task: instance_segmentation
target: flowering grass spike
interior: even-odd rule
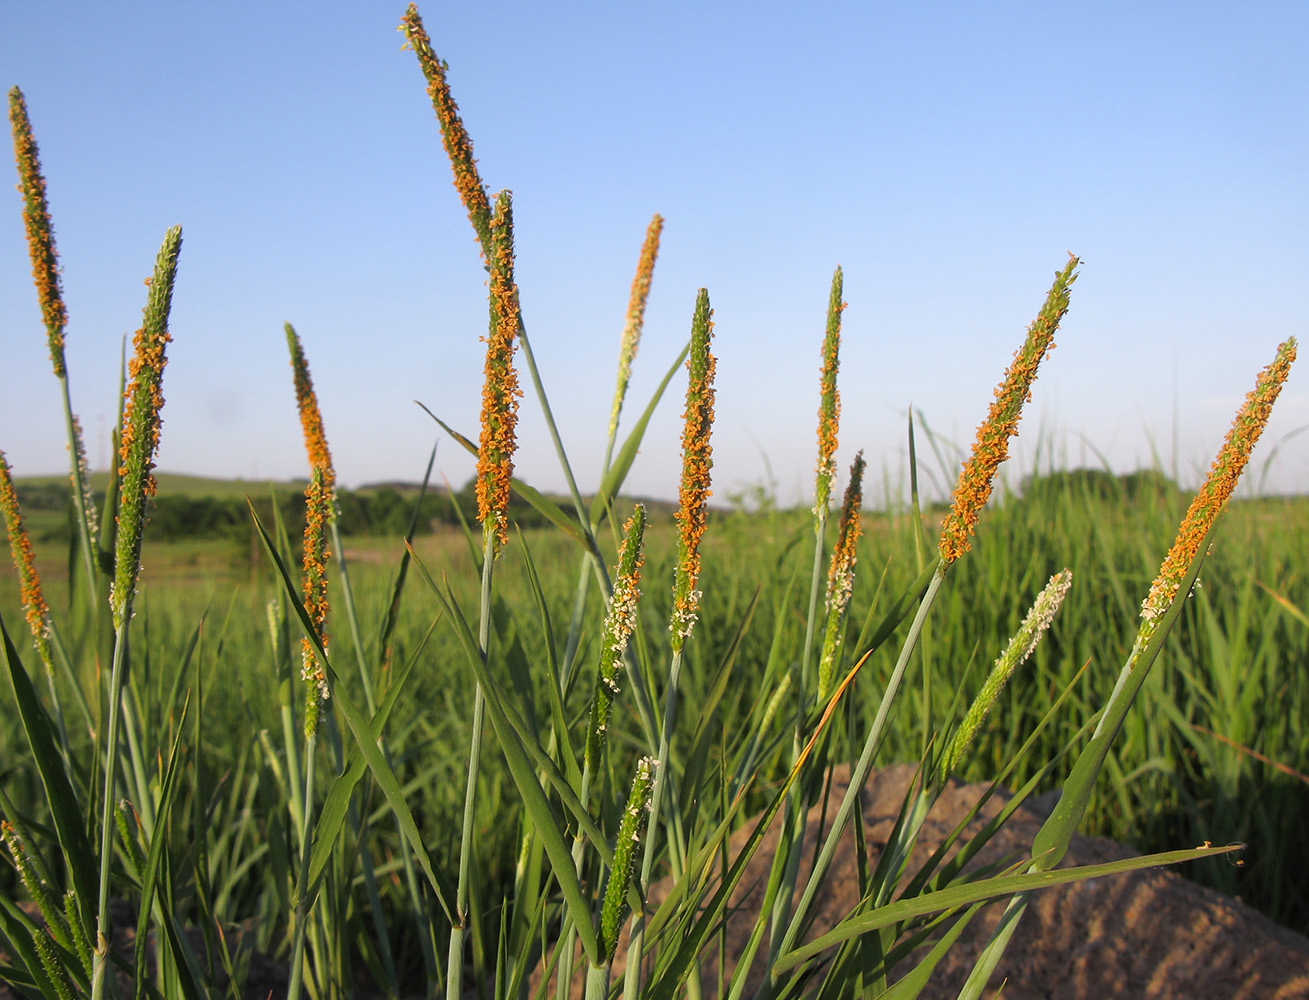
[[[942,782],[956,770],[999,695],[1015,670],[1030,657],[1042,636],[1050,626],[1072,584],[1072,572],[1065,569],[1051,577],[1002,653],[997,659],[982,688],[960,724],[941,762],[941,776]]]
[[[139,571],[141,544],[148,500],[156,491],[152,472],[159,442],[163,396],[161,390],[163,370],[166,364],[166,346],[171,338],[167,327],[182,236],[180,227],[173,227],[165,235],[148,288],[147,304],[143,312],[143,324],[134,337],[134,351],[127,370],[131,381],[126,393],[119,456],[120,497],[115,557],[115,577],[110,597],[115,629],[120,628],[129,610]]]
[[[1252,451],[1260,436],[1296,356],[1298,344],[1293,337],[1280,344],[1275,359],[1258,374],[1255,387],[1247,394],[1204,482],[1189,507],[1177,535],[1142,606],[1141,636],[1137,640],[1135,653],[1140,650],[1177,595],[1180,584],[1201,544],[1233,492]]]
[[[9,91],[9,114],[16,160],[24,202],[24,220],[33,276],[48,340],[51,361],[56,376],[61,379],[66,377],[64,338],[67,316],[63,298],[53,231],[48,209],[45,180],[41,172],[38,148],[33,136],[24,96],[17,86]]]
[[[991,492],[998,467],[1008,456],[1009,441],[1015,434],[1023,405],[1027,401],[1041,361],[1054,344],[1053,339],[1059,324],[1069,307],[1069,294],[1080,260],[1071,254],[1068,263],[1057,275],[1039,315],[1028,330],[1026,339],[997,389],[986,419],[979,427],[971,455],[964,464],[939,541],[940,558],[947,566],[970,548],[969,537]]]
[[[836,544],[831,557],[826,602],[827,617],[818,673],[819,681],[818,698],[824,702],[831,693],[833,671],[841,648],[842,632],[853,589],[857,542],[860,535],[860,518],[862,502],[862,478],[866,467],[861,450],[852,464],[849,481],[844,497]]]
[[[714,411],[714,379],[716,360],[710,350],[713,324],[707,289],[699,290],[693,317],[690,353],[687,362],[689,374],[682,439],[683,463],[676,520],[678,527],[678,548],[672,617],[670,625],[672,650],[679,653],[696,622],[700,593],[696,589],[700,568],[699,545],[707,523],[707,501],[711,494],[712,450],[710,440]]]
[[[627,889],[633,877],[638,848],[649,808],[653,781],[659,762],[647,756],[639,760],[615,840],[613,864],[603,897],[600,925],[600,940],[602,959],[607,964],[613,957],[621,925],[627,909]]]
[[[492,214],[490,205],[476,166],[471,140],[461,120],[457,105],[452,96],[446,75],[449,67],[435,54],[415,4],[411,3],[403,16],[400,29],[417,56],[427,83],[427,92],[432,102],[442,133],[443,143],[454,172],[454,184],[465,207],[478,238],[484,257],[490,257]]]
[[[3,514],[15,567],[19,575],[21,599],[38,654],[47,668],[51,668],[50,629],[49,610],[35,565],[30,539],[25,527],[10,470],[4,453],[0,451],[0,510]]]
[[[831,489],[836,477],[835,453],[837,448],[840,406],[837,378],[839,363],[841,316],[846,304],[842,301],[843,289],[843,272],[838,266],[832,279],[826,330],[822,352],[822,364],[820,377],[821,395],[818,430],[818,450],[815,511],[818,518],[824,519],[830,502]]]
[[[311,473],[310,481],[305,490],[306,516],[303,538],[302,590],[306,612],[323,648],[327,648],[326,620],[329,608],[328,600],[326,564],[330,554],[327,544],[334,499],[335,475],[318,404],[301,341],[290,323],[285,328],[294,376],[297,401]],[[310,640],[305,636],[302,641],[302,678],[306,685],[305,733],[311,738],[316,731],[321,704],[329,697],[327,679]]]
[[[612,405],[608,429],[608,434],[611,441],[615,434],[630,378],[632,364],[636,355],[643,326],[644,316],[660,241],[663,223],[662,217],[656,214],[649,225],[630,292],[626,320],[620,346],[616,391]]]
[[[646,513],[644,505],[638,504],[624,526],[624,536],[618,555],[618,563],[609,610],[602,627],[600,660],[598,666],[585,754],[585,765],[595,774],[606,737],[613,699],[619,692],[618,679],[624,653],[637,621]]]
[[[511,488],[518,400],[521,395],[513,362],[519,323],[518,294],[514,279],[514,252],[511,195],[506,191],[498,194],[491,222],[490,330],[487,340],[477,471],[477,496],[479,517],[488,536],[493,532],[500,545],[507,540],[507,512]]]

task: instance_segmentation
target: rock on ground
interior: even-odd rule
[[[1081,882],[1036,892],[984,995],[1009,1000],[1098,1000],[1144,998],[1187,1000],[1263,1000],[1309,997],[1309,939],[1281,927],[1244,904],[1164,870],[1155,869]],[[896,765],[871,774],[861,795],[870,867],[885,846],[915,771],[911,765]],[[733,896],[726,932],[725,980],[744,948],[759,908],[777,835],[774,822]],[[921,996],[926,1000],[954,998],[995,928],[1004,901],[988,906],[973,920],[934,973]],[[853,835],[847,832],[826,876],[811,937],[818,936],[844,918],[859,899]],[[911,873],[935,850],[985,793],[988,785],[952,782],[930,812],[910,864]],[[1045,815],[1027,802],[1018,808],[973,864],[1016,860],[1027,853]],[[1100,863],[1135,856],[1140,852],[1105,838],[1075,836],[1062,867]],[[805,885],[822,808],[819,804],[807,814],[806,853],[797,885]],[[1002,809],[1011,796],[1002,789],[984,805],[965,833],[965,839]],[[848,783],[849,768],[835,770],[826,817],[833,819]],[[705,961],[703,982],[705,998],[717,997],[717,949]],[[766,940],[751,970],[744,996],[749,998],[764,974]],[[670,886],[666,881],[651,888],[652,909],[665,898]],[[733,857],[748,837],[751,823],[730,839]],[[897,967],[900,975],[913,968],[913,959]],[[622,961],[616,962],[612,980],[622,977]]]

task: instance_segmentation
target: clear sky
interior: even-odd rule
[[[701,3],[428,3],[419,6],[464,115],[487,186],[513,189],[523,314],[582,489],[598,477],[626,299],[644,231],[654,212],[667,220],[627,412],[629,424],[686,339],[696,290],[707,286],[715,312],[719,396],[714,434],[716,499],[774,477],[782,502],[806,501],[812,492],[820,341],[832,269],[845,269],[841,466],[863,447],[870,464],[869,500],[905,478],[905,419],[910,405],[940,437],[943,460],[953,467],[1069,250],[1085,259],[1070,311],[1023,422],[1013,480],[1044,459],[1127,470],[1156,461],[1193,486],[1217,449],[1235,410],[1282,338],[1309,334],[1309,6],[1301,3]],[[396,31],[402,2],[7,3],[0,7],[0,84],[24,89],[46,173],[70,319],[67,346],[73,398],[100,468],[114,414],[120,341],[139,325],[146,276],[167,226],[183,225],[159,466],[168,471],[262,479],[307,472],[281,324],[292,321],[305,344],[341,482],[419,478],[438,430],[414,400],[475,437],[487,312],[484,277],[415,58]],[[65,470],[62,412],[36,307],[13,169],[0,194],[0,444],[18,475]],[[1309,491],[1309,356],[1293,372],[1255,461],[1271,489]],[[671,387],[629,482],[635,492],[675,494],[683,374]],[[563,485],[530,385],[521,412],[519,475],[545,490]],[[437,466],[457,486],[472,472],[459,447],[443,439]],[[924,473],[945,480],[923,443]]]

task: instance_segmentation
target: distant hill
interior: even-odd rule
[[[307,479],[272,481],[215,478],[156,471],[157,492],[151,503],[149,535],[155,540],[198,538],[248,539],[251,528],[247,496],[265,516],[275,498],[289,530],[298,533],[303,522],[303,494]],[[401,536],[408,527],[422,484],[402,480],[367,484],[354,489],[337,489],[337,503],[343,535]],[[15,489],[34,535],[51,540],[66,537],[69,530],[67,515],[71,492],[67,476],[35,476],[15,478]],[[429,533],[438,524],[458,524],[456,504],[468,521],[477,520],[473,480],[452,494],[442,485],[428,485],[417,527],[419,533]],[[512,499],[509,516],[524,528],[546,523],[544,516],[516,496]],[[104,472],[90,476],[98,510],[111,478]],[[664,501],[646,500],[652,517],[671,517],[676,504]],[[573,503],[565,496],[549,496],[569,517],[573,516]],[[624,517],[636,500],[621,497],[617,508]]]

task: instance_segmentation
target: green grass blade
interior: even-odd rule
[[[1121,689],[1111,698],[1096,734],[1080,754],[1064,786],[1054,810],[1035,838],[1032,849],[1037,863],[1051,867],[1061,860],[1088,806],[1091,795],[1112,743],[1153,664],[1162,650],[1168,636],[1181,613],[1205,559],[1213,529],[1212,525],[1190,565],[1173,601]]]
[[[12,974],[9,968],[0,965],[0,980],[21,987],[29,982],[38,989],[43,997],[52,998],[59,997],[55,987],[44,970],[32,936],[41,933],[12,901],[0,897],[0,932],[8,941],[23,964],[23,970],[12,970],[26,975]]]
[[[367,765],[361,754],[352,753],[350,761],[343,773],[335,778],[321,808],[315,827],[308,882],[308,900],[311,907],[337,838],[347,817],[351,796]],[[417,660],[411,659],[396,677],[368,727],[368,735],[374,743],[380,738],[388,718]]]
[[[984,904],[980,902],[973,905],[955,921],[950,930],[946,932],[912,971],[894,984],[881,996],[881,1000],[915,1000],[926,986],[933,971],[953,946],[968,924]]]
[[[809,741],[798,755],[787,777],[783,780],[709,902],[704,904],[689,931],[679,936],[680,940],[673,955],[643,996],[643,1000],[671,1000],[699,957],[706,941],[725,917],[729,898],[744,874],[745,868],[762,841],[765,833],[786,800],[791,787],[804,770],[813,749],[822,735],[862,664],[863,660],[845,676],[833,694]],[[655,925],[652,920],[649,932],[654,935]],[[636,956],[629,956],[629,960],[636,960]]]
[[[496,697],[498,708],[505,721],[517,736],[523,749],[531,758],[534,765],[546,778],[573,820],[599,853],[607,865],[612,857],[612,850],[605,835],[595,825],[568,779],[539,744],[528,725],[503,698],[500,684],[492,682],[490,686],[483,681],[484,695]],[[415,556],[415,563],[424,581],[456,622],[456,634],[467,653],[476,652],[477,646],[468,624],[451,595],[438,586],[422,562]],[[491,681],[490,675],[482,667],[482,673]]]
[[[545,653],[548,682],[546,686],[549,699],[551,717],[558,755],[570,783],[574,789],[581,790],[582,776],[576,761],[576,757],[569,734],[563,702],[558,682],[559,674],[554,633],[546,599],[527,541],[520,533],[519,542],[530,588],[544,632],[543,648]]]
[[[575,923],[587,958],[593,964],[599,960],[599,944],[592,921],[591,907],[582,890],[567,841],[557,822],[537,776],[537,765],[544,761],[557,771],[538,745],[533,748],[538,752],[530,755],[526,744],[536,741],[524,737],[512,723],[499,686],[487,669],[476,641],[452,593],[438,589],[424,571],[425,576],[443,603],[485,698],[485,704],[526,811],[538,832],[571,917]]]
[[[82,807],[64,769],[63,759],[59,752],[54,726],[39,701],[7,630],[0,618],[0,629],[11,687],[27,739],[47,796],[59,842],[70,870],[79,902],[83,907],[98,897],[98,882],[94,854],[84,826]]]
[[[779,957],[772,969],[774,974],[781,974],[828,949],[860,935],[910,919],[1019,893],[1039,890],[1078,881],[1212,857],[1244,849],[1243,844],[1218,847],[1199,847],[1119,860],[1100,864],[996,877],[978,882],[954,886],[916,898],[900,900],[841,922],[831,931]]]
[[[134,973],[135,988],[139,997],[145,988],[147,963],[146,948],[149,938],[148,932],[161,863],[164,858],[164,848],[167,841],[168,818],[175,795],[182,734],[189,707],[188,698],[183,704],[160,793],[154,828],[141,877],[141,898],[138,913],[135,950]],[[171,908],[166,900],[161,900],[161,910],[165,924],[171,921]],[[187,968],[185,956],[175,951],[174,955],[179,971]]]
[[[602,481],[599,491],[592,502],[589,514],[591,523],[597,525],[616,497],[637,454],[650,419],[670,382],[685,360],[690,350],[689,340],[681,351],[655,391],[640,417],[629,433]]]
[[[401,598],[407,577],[410,555],[406,546],[400,562],[387,606],[387,612],[379,635],[378,652],[380,662],[384,664],[389,661],[389,646],[399,619],[399,613]],[[429,485],[437,451],[437,445],[432,449],[413,509],[405,536],[405,542],[411,544],[417,530],[423,504]]]
[[[392,809],[403,834],[409,842],[443,909],[452,923],[454,887],[430,856],[408,806],[397,778],[374,739],[370,737],[368,722],[346,694],[328,660],[301,600],[297,589],[252,505],[252,517],[265,551],[281,579],[284,592],[300,621],[305,634],[311,641],[331,683],[332,698],[344,717],[358,747]]]

